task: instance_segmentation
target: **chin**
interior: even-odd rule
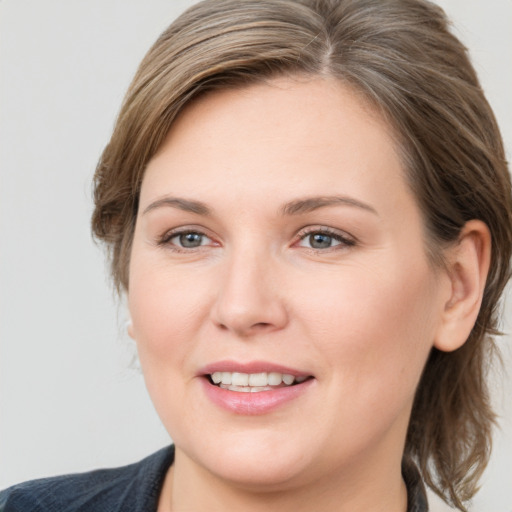
[[[183,450],[195,463],[201,466],[214,476],[228,482],[237,487],[249,490],[270,492],[284,490],[298,484],[303,484],[306,476],[311,477],[310,472],[306,469],[312,465],[303,449],[308,443],[285,441],[281,433],[272,435],[267,431],[263,435],[253,432],[243,434],[227,435],[226,439],[218,438],[203,442],[199,450],[195,449],[191,451]]]
[[[282,459],[269,461],[267,457],[264,461],[260,458],[254,460],[249,463],[244,462],[227,460],[220,465],[216,465],[212,471],[219,477],[237,487],[246,490],[272,492],[283,491],[305,483],[304,472],[302,468],[295,463],[285,459],[279,453],[274,455],[274,459]]]

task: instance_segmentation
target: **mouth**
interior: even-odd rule
[[[225,360],[210,364],[202,368],[197,375],[203,383],[203,388],[207,397],[215,404],[230,413],[243,416],[250,415],[264,415],[286,406],[286,404],[299,399],[303,396],[310,396],[311,390],[315,389],[314,385],[316,377],[308,372],[265,361],[240,362],[229,360]]]
[[[217,371],[205,375],[210,384],[230,391],[245,393],[255,393],[268,391],[295,386],[313,378],[312,376],[296,375],[289,373],[282,373],[274,371],[270,372],[247,373],[223,371]]]

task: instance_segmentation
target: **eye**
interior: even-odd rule
[[[176,235],[170,239],[175,242],[172,242],[185,248],[193,248],[198,247],[205,244],[205,240],[210,240],[206,236],[196,232],[190,232],[186,233],[183,233]]]
[[[336,240],[331,236],[327,234],[323,233],[314,233],[314,234],[307,235],[307,237],[301,241],[303,242],[307,242],[311,248],[318,249],[325,249],[333,246],[334,245],[339,245],[340,242]]]
[[[208,245],[212,245],[213,241],[203,233],[191,230],[186,230],[188,231],[173,232],[166,234],[159,243],[161,245],[169,245],[176,249],[193,249]]]
[[[316,250],[321,250],[330,249],[339,246],[346,247],[355,245],[355,241],[347,236],[340,233],[325,229],[317,229],[317,230],[305,232],[300,235],[300,240],[298,244],[301,247],[310,248]]]

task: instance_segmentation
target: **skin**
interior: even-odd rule
[[[476,221],[466,227],[457,246],[447,254],[447,269],[434,269],[426,255],[422,216],[406,181],[391,129],[354,92],[332,79],[281,79],[265,84],[212,93],[190,104],[179,117],[156,156],[150,161],[143,181],[130,265],[128,300],[132,321],[130,333],[137,342],[141,364],[151,398],[176,447],[176,462],[168,472],[158,511],[206,510],[363,511],[406,511],[406,493],[399,468],[415,389],[432,346],[451,351],[465,341],[479,306],[488,257],[488,231]],[[198,370],[209,363],[228,359],[240,362],[259,360],[289,366],[313,376],[312,384],[299,397],[267,414],[249,416],[224,410],[208,399]],[[314,197],[341,197],[345,200],[299,212],[283,212],[283,205]],[[181,248],[176,229],[203,234],[199,248]],[[313,248],[310,234],[328,231],[333,236],[331,248]],[[210,211],[186,211],[169,197],[204,203]]]

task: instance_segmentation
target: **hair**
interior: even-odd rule
[[[443,247],[457,242],[462,226],[471,219],[481,219],[489,228],[492,239],[491,265],[478,318],[467,342],[460,349],[447,353],[432,349],[417,390],[406,441],[404,457],[415,459],[426,483],[447,502],[465,511],[464,503],[476,493],[478,480],[488,462],[494,418],[486,383],[497,326],[500,296],[509,278],[512,241],[512,210],[511,187],[501,136],[493,114],[483,94],[465,47],[450,31],[449,23],[441,8],[425,0],[207,0],[190,8],[164,31],[142,61],[126,95],[111,138],[98,163],[94,181],[95,210],[92,219],[93,234],[108,247],[113,279],[118,292],[128,291],[128,270],[141,184],[146,165],[160,147],[175,118],[189,102],[205,92],[260,83],[277,76],[322,76],[336,78],[363,96],[385,118],[396,133],[408,180],[423,214],[428,250],[434,262],[441,263]]]

